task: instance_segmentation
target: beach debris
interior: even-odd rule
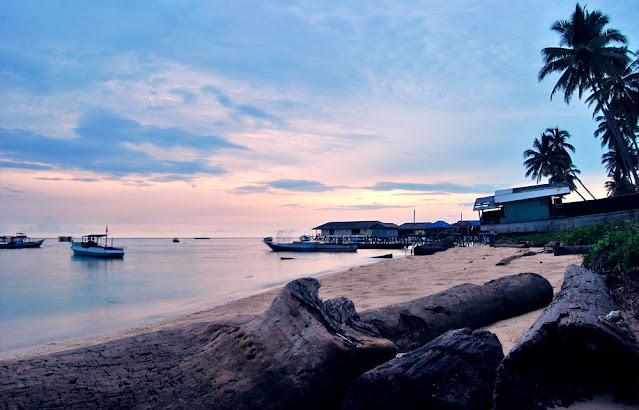
[[[610,314],[615,317],[616,306],[602,277],[587,269],[571,264],[566,271],[561,290],[532,326],[515,345],[499,367],[494,396],[494,409],[529,408],[538,408],[562,406],[567,407],[573,402],[588,399],[597,394],[611,394],[614,400],[639,405],[639,350],[634,336],[621,326],[609,326],[601,320]]]
[[[473,330],[466,328],[449,331],[423,346],[379,366],[359,377],[350,388],[345,397],[341,408],[350,410],[387,409],[425,409],[429,408],[448,409],[489,409],[492,405],[492,394],[498,366],[504,356],[500,342],[494,334],[485,330]]]
[[[497,263],[496,266],[502,266],[506,265],[511,262],[511,261],[522,257],[529,256],[534,256],[543,253],[543,252],[544,251],[540,252],[529,251],[521,254],[514,255],[504,258]]]
[[[554,256],[571,255],[576,255],[585,254],[589,252],[592,247],[592,245],[562,246],[556,246],[553,250]]]
[[[455,246],[455,240],[451,237],[440,241],[430,242],[423,244],[415,246],[413,250],[414,255],[419,256],[427,255],[431,255],[437,252],[444,251],[451,248]]]
[[[3,369],[0,373],[0,402],[3,408],[205,408],[226,409],[249,408],[293,409],[308,408],[338,408],[348,387],[363,373],[395,357],[397,349],[389,340],[381,339],[373,327],[360,321],[352,302],[344,297],[322,302],[318,295],[320,283],[314,278],[304,278],[288,283],[263,314],[224,321],[201,323],[143,334],[99,345],[44,356],[2,361]]]
[[[497,321],[512,317],[547,306],[553,298],[553,290],[549,282],[540,275],[532,273],[519,273],[521,274],[507,276],[488,282],[483,285],[462,284],[432,295],[406,302],[361,312],[360,316],[363,321],[372,324],[382,336],[394,342],[402,353],[419,347],[449,330],[468,327],[474,329],[491,324]]]

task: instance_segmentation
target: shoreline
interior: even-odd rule
[[[545,253],[519,258],[504,266],[494,266],[503,258],[521,253],[522,249],[508,248],[492,248],[487,245],[479,245],[474,247],[454,248],[428,256],[410,256],[394,259],[390,259],[315,276],[321,284],[319,295],[322,300],[343,296],[354,302],[357,312],[402,302],[433,294],[463,283],[481,284],[500,277],[525,272],[537,273],[546,278],[557,293],[563,281],[563,276],[568,264],[581,264],[581,255],[555,256]],[[222,320],[262,313],[282,290],[282,285],[269,290],[197,312],[170,318],[116,332],[101,334],[18,351],[0,357],[0,361],[29,357],[99,344],[144,333],[169,329],[195,323]],[[497,335],[506,353],[534,322],[543,309],[496,323],[484,328]]]

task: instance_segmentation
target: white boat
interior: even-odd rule
[[[122,258],[124,255],[124,251],[122,247],[113,247],[113,239],[110,246],[108,246],[108,234],[93,234],[89,235],[83,236],[81,241],[71,240],[71,248],[73,251],[74,256],[84,256],[104,258]]]
[[[342,244],[324,243],[316,241],[311,241],[309,236],[303,235],[299,241],[294,241],[291,243],[281,243],[273,242],[272,237],[263,238],[263,241],[268,247],[277,252],[282,251],[305,252],[357,252],[358,244]]]

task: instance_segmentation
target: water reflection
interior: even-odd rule
[[[111,271],[115,267],[121,267],[124,259],[100,258],[95,258],[91,257],[71,255],[71,262],[73,267],[81,269],[90,273],[105,272]]]

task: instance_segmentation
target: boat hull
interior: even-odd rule
[[[267,241],[263,242],[274,251],[278,252],[282,251],[299,252],[356,252],[358,248],[356,244],[352,245],[332,244],[317,243],[313,242],[289,243],[284,244]]]
[[[108,247],[110,248],[96,247],[90,248],[72,247],[73,252],[74,256],[80,256],[102,258],[123,258],[124,254],[124,250],[122,248]]]
[[[42,240],[30,242],[21,243],[5,244],[0,244],[0,249],[12,249],[31,248],[36,248],[42,246],[40,245],[44,242],[44,238]]]

